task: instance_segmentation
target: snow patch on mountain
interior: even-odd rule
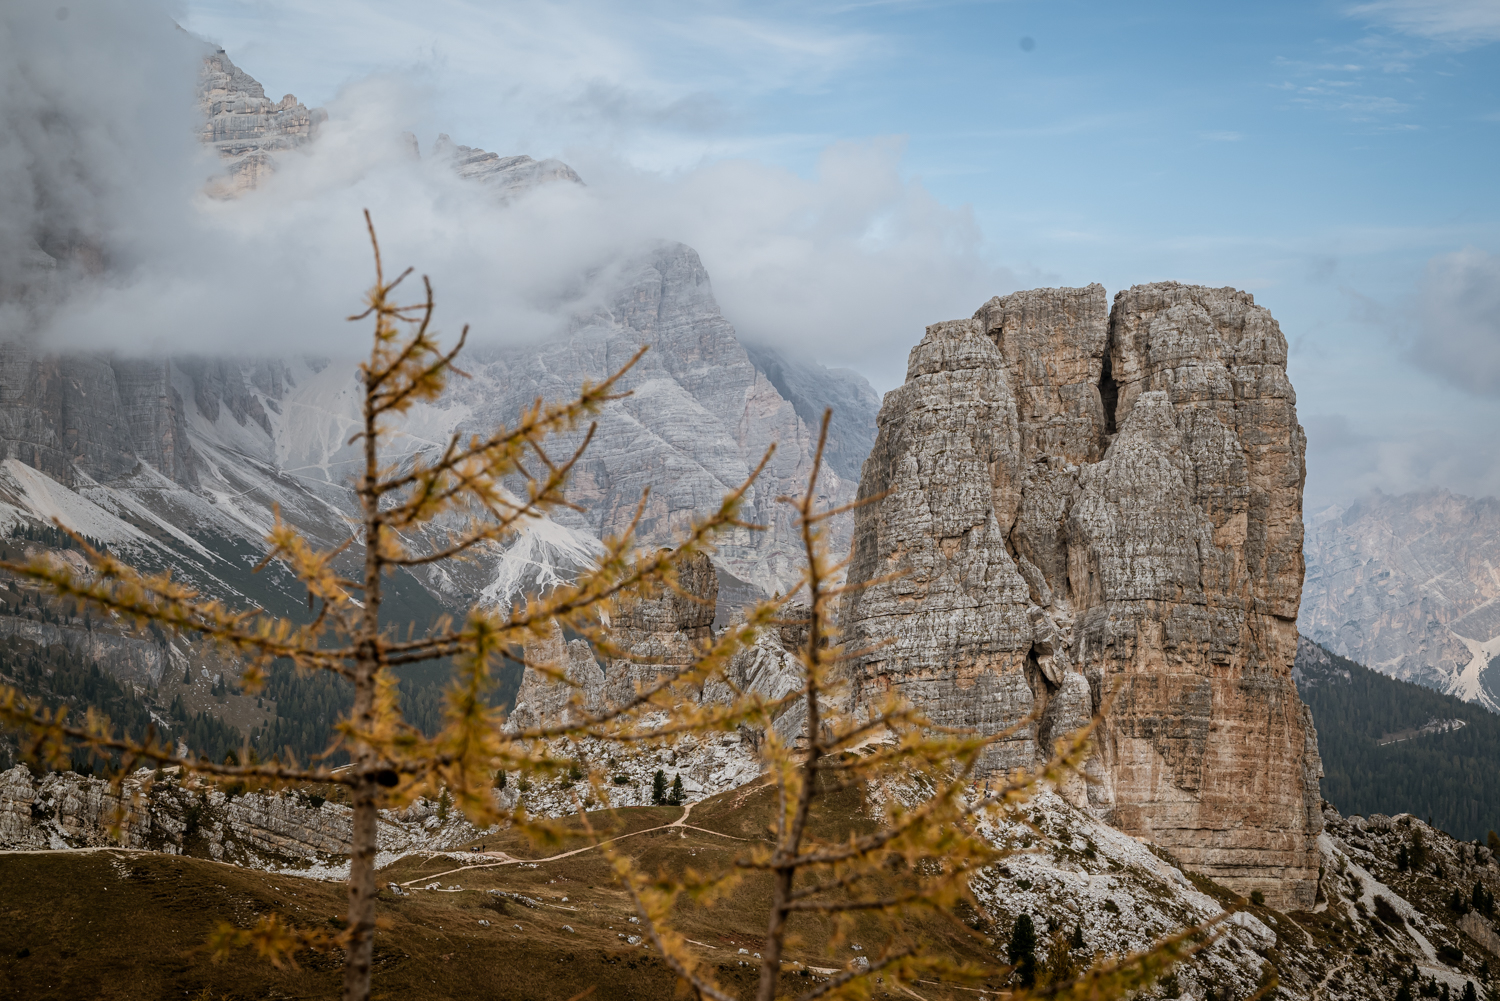
[[[45,474],[15,459],[8,459],[0,463],[0,497],[7,501],[0,510],[0,518],[4,518],[7,528],[31,520],[59,524],[66,529],[112,544],[148,542],[146,536],[136,528],[78,493],[68,489]]]
[[[1449,685],[1446,693],[1484,706],[1492,711],[1500,712],[1500,702],[1491,692],[1484,677],[1496,660],[1500,658],[1500,636],[1482,641],[1459,635],[1459,639],[1467,646],[1472,656],[1470,660],[1453,679]]]
[[[597,568],[595,557],[604,549],[599,540],[545,517],[526,520],[517,538],[502,551],[492,570],[494,580],[481,591],[479,599],[482,604],[507,608],[528,592],[545,591],[570,581],[577,572]]]

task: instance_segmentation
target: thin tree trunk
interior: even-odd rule
[[[376,887],[374,865],[376,852],[377,814],[374,785],[368,780],[355,790],[354,798],[351,864],[348,892],[348,917],[350,938],[345,967],[343,1001],[366,1001],[370,996],[374,933]]]
[[[808,754],[803,766],[803,784],[789,830],[783,836],[778,852],[785,864],[774,871],[773,896],[756,1001],[774,1001],[779,978],[788,916],[798,864],[794,861],[800,852],[815,788],[821,747],[818,738],[820,719],[818,699],[819,686],[810,669],[806,690],[807,716],[804,724],[808,742]],[[810,629],[811,642],[816,642],[818,634],[815,614]],[[815,597],[817,578],[813,577]]]
[[[358,780],[353,792],[353,823],[348,905],[349,941],[345,967],[343,1001],[367,1001],[370,995],[375,913],[374,863],[376,848],[378,786],[375,777],[380,765],[373,748],[358,740],[351,749],[351,763]],[[381,564],[379,553],[384,520],[380,511],[377,421],[371,387],[367,386],[364,410],[365,422],[364,447],[366,468],[360,490],[365,532],[364,601],[359,652],[355,666],[354,697],[351,719],[358,731],[373,729],[376,687],[383,660],[380,638]]]
[[[790,900],[795,870],[788,868],[775,871],[771,910],[757,994],[757,1001],[774,1001],[779,978],[782,951],[785,934],[785,925],[788,912],[786,906]]]

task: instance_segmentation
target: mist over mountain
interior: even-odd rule
[[[6,523],[63,521],[125,551],[170,545],[194,550],[217,587],[242,595],[244,584],[210,568],[223,544],[257,548],[276,508],[315,539],[333,544],[347,532],[355,369],[366,332],[340,323],[372,276],[358,206],[373,203],[388,262],[415,257],[434,274],[441,318],[475,316],[466,372],[448,399],[410,414],[393,448],[412,457],[461,429],[473,431],[511,421],[533,400],[569,398],[585,380],[605,379],[643,344],[652,348],[622,384],[632,395],[607,407],[574,489],[585,510],[535,524],[510,551],[493,553],[463,580],[427,570],[420,583],[438,603],[511,600],[587,564],[601,536],[623,530],[647,486],[656,488],[640,530],[643,544],[665,544],[744,479],[774,442],[776,458],[747,498],[750,517],[770,530],[724,539],[717,559],[729,593],[741,601],[792,586],[800,565],[788,515],[774,501],[805,484],[823,410],[836,409],[823,484],[833,502],[847,501],[872,438],[878,394],[861,378],[763,343],[753,361],[718,306],[708,273],[694,249],[647,233],[648,213],[621,217],[618,196],[596,191],[564,162],[492,153],[440,137],[426,149],[396,125],[414,106],[398,80],[366,81],[328,109],[309,109],[290,94],[276,100],[225,53],[177,31],[151,33],[152,21],[86,5],[69,17],[95,27],[122,18],[138,29],[124,40],[142,50],[177,52],[177,77],[139,79],[123,65],[105,66],[130,86],[179,92],[190,100],[126,103],[109,128],[88,119],[58,135],[19,132],[29,151],[6,162],[46,211],[6,213],[6,244],[25,261],[6,303],[0,412]],[[113,184],[118,161],[134,157],[143,172],[157,160],[191,164],[152,189],[181,202],[154,224],[150,246],[126,238],[145,222],[108,213],[130,198]],[[14,116],[62,117],[94,91],[61,74],[49,95],[56,112],[12,106]],[[94,201],[48,188],[47,151],[67,160]],[[33,49],[66,63],[77,54],[48,47],[63,21],[32,18]],[[174,143],[152,144],[161,131],[197,138],[189,157]],[[23,77],[41,56],[19,54],[11,72]],[[848,516],[834,524],[837,545],[847,545]],[[118,56],[105,38],[88,42]],[[100,130],[121,149],[99,145]]]

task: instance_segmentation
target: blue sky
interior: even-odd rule
[[[310,106],[335,102],[341,89],[373,75],[398,78],[419,97],[406,123],[426,146],[439,130],[470,146],[568,159],[590,183],[624,175],[660,180],[686,208],[661,224],[702,252],[728,316],[747,337],[802,346],[825,362],[858,368],[882,391],[899,382],[922,323],[969,314],[989,295],[1026,287],[1101,282],[1110,290],[1162,279],[1246,288],[1274,312],[1293,347],[1291,371],[1310,438],[1308,508],[1352,500],[1366,491],[1442,486],[1475,495],[1500,492],[1500,0],[1206,4],[1077,2],[768,4],[424,3],[258,0],[190,0],[178,11],[183,26],[219,42],[275,96],[291,91]],[[795,331],[770,298],[818,317],[815,329]],[[732,209],[774,204],[776,221],[753,228]],[[778,270],[767,259],[795,243]]]

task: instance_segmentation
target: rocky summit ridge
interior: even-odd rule
[[[1301,508],[1305,445],[1286,368],[1287,343],[1274,319],[1245,292],[1158,282],[1119,292],[1110,308],[1102,286],[1027,291],[992,299],[968,319],[933,324],[911,353],[906,383],[884,398],[874,449],[864,466],[859,496],[884,498],[858,511],[849,579],[873,584],[853,594],[843,613],[849,643],[865,652],[855,667],[856,705],[895,688],[941,723],[995,733],[1029,719],[987,762],[992,771],[1032,764],[1049,754],[1053,741],[1107,707],[1089,784],[1065,791],[1115,824],[1176,854],[1187,867],[1286,907],[1311,907],[1317,881],[1320,767],[1313,723],[1291,680],[1303,568]]]

